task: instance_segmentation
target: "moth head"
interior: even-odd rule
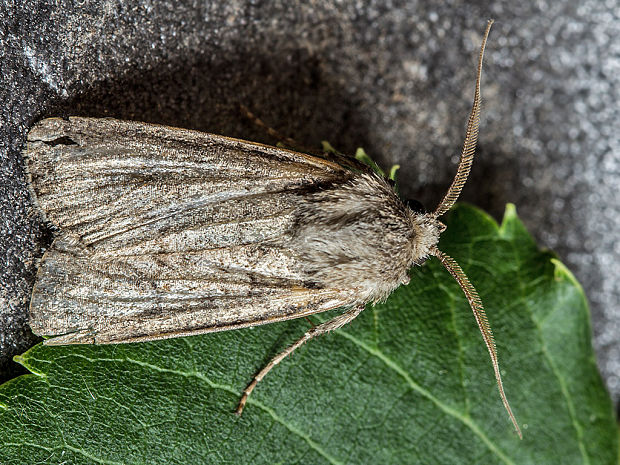
[[[408,201],[410,219],[413,229],[414,235],[414,239],[412,243],[412,254],[414,265],[420,265],[425,262],[428,257],[431,256],[439,241],[440,235],[447,227],[433,215],[417,208],[414,201]]]
[[[437,248],[439,234],[447,228],[437,219],[451,208],[458,198],[469,174],[472,165],[478,134],[480,114],[480,84],[483,56],[489,32],[493,21],[489,20],[485,31],[479,54],[474,100],[468,121],[465,139],[457,172],[449,189],[433,213],[421,216],[424,220],[424,227],[429,235],[428,248],[428,254],[437,257],[442,264],[456,280],[467,298],[491,358],[497,384],[503,404],[519,436],[523,437],[518,424],[505,395],[498,365],[498,360],[496,348],[492,332],[486,316],[482,302],[477,292],[457,262]]]

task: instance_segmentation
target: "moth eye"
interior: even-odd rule
[[[405,201],[406,205],[413,211],[417,213],[423,214],[427,213],[427,211],[421,202],[418,201],[414,199],[408,199],[406,200]]]

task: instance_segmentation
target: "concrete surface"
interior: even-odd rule
[[[34,213],[26,188],[20,151],[28,128],[41,117],[64,115],[109,116],[168,124],[256,140],[270,140],[238,114],[237,104],[243,102],[272,126],[310,146],[325,138],[347,153],[361,145],[383,165],[402,164],[400,180],[403,193],[433,207],[451,182],[472,97],[477,50],[487,17],[495,18],[483,74],[483,116],[478,156],[464,197],[500,218],[506,202],[514,202],[522,219],[541,245],[556,250],[584,286],[592,307],[596,350],[601,370],[616,401],[620,398],[620,240],[620,126],[620,15],[617,1],[560,2],[549,0],[530,2],[443,2],[393,1],[343,2],[313,1],[304,6],[288,6],[290,2],[234,1],[225,2],[96,0],[45,2],[4,0],[0,6],[0,323],[0,378],[5,380],[21,372],[11,358],[36,342],[26,325],[26,308],[38,259],[51,236]]]

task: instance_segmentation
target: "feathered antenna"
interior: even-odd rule
[[[493,21],[489,19],[484,35],[479,54],[474,100],[471,112],[468,121],[466,135],[457,172],[450,187],[433,214],[434,217],[439,217],[448,211],[457,200],[466,181],[470,171],[473,161],[475,149],[477,142],[479,126],[481,101],[480,96],[480,84],[482,67],[484,52],[487,40]]]
[[[449,189],[433,214],[435,219],[447,212],[457,200],[470,172],[478,136],[481,103],[480,94],[480,83],[484,51],[493,21],[489,19],[484,35],[479,54],[474,100],[471,112],[468,121],[466,135],[457,172]],[[520,438],[522,438],[522,434],[505,394],[499,369],[497,352],[492,332],[486,316],[482,302],[477,292],[457,262],[435,247],[429,253],[439,259],[443,265],[456,280],[463,291],[473,312],[486,346],[489,352],[502,402]]]
[[[502,380],[499,368],[497,352],[492,332],[481,300],[477,292],[457,262],[452,258],[436,248],[430,252],[439,259],[444,266],[456,280],[463,291],[468,301],[473,312],[481,333],[490,355],[498,387],[502,401],[519,436],[522,440],[522,433],[504,392]]]

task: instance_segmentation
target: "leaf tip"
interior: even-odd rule
[[[21,365],[33,374],[42,378],[46,378],[47,374],[36,369],[29,361],[29,355],[31,351],[36,350],[37,347],[39,347],[39,343],[27,351],[22,354],[13,356],[13,361]]]
[[[551,263],[554,265],[554,280],[559,281],[568,280],[577,288],[581,289],[581,284],[577,280],[573,273],[566,267],[566,265],[556,258],[550,258]]]
[[[517,218],[517,213],[515,204],[511,203],[507,203],[505,207],[504,220],[504,221],[509,220],[513,220]]]
[[[501,235],[505,235],[514,230],[516,225],[521,223],[519,218],[517,214],[517,210],[515,204],[511,203],[507,203],[505,207],[504,215],[502,219],[499,231]]]
[[[515,205],[511,203],[507,203],[506,205],[503,219],[499,228],[499,236],[508,240],[514,240],[528,244],[532,247],[538,248],[534,239],[528,231],[524,224],[517,214],[517,210]]]

